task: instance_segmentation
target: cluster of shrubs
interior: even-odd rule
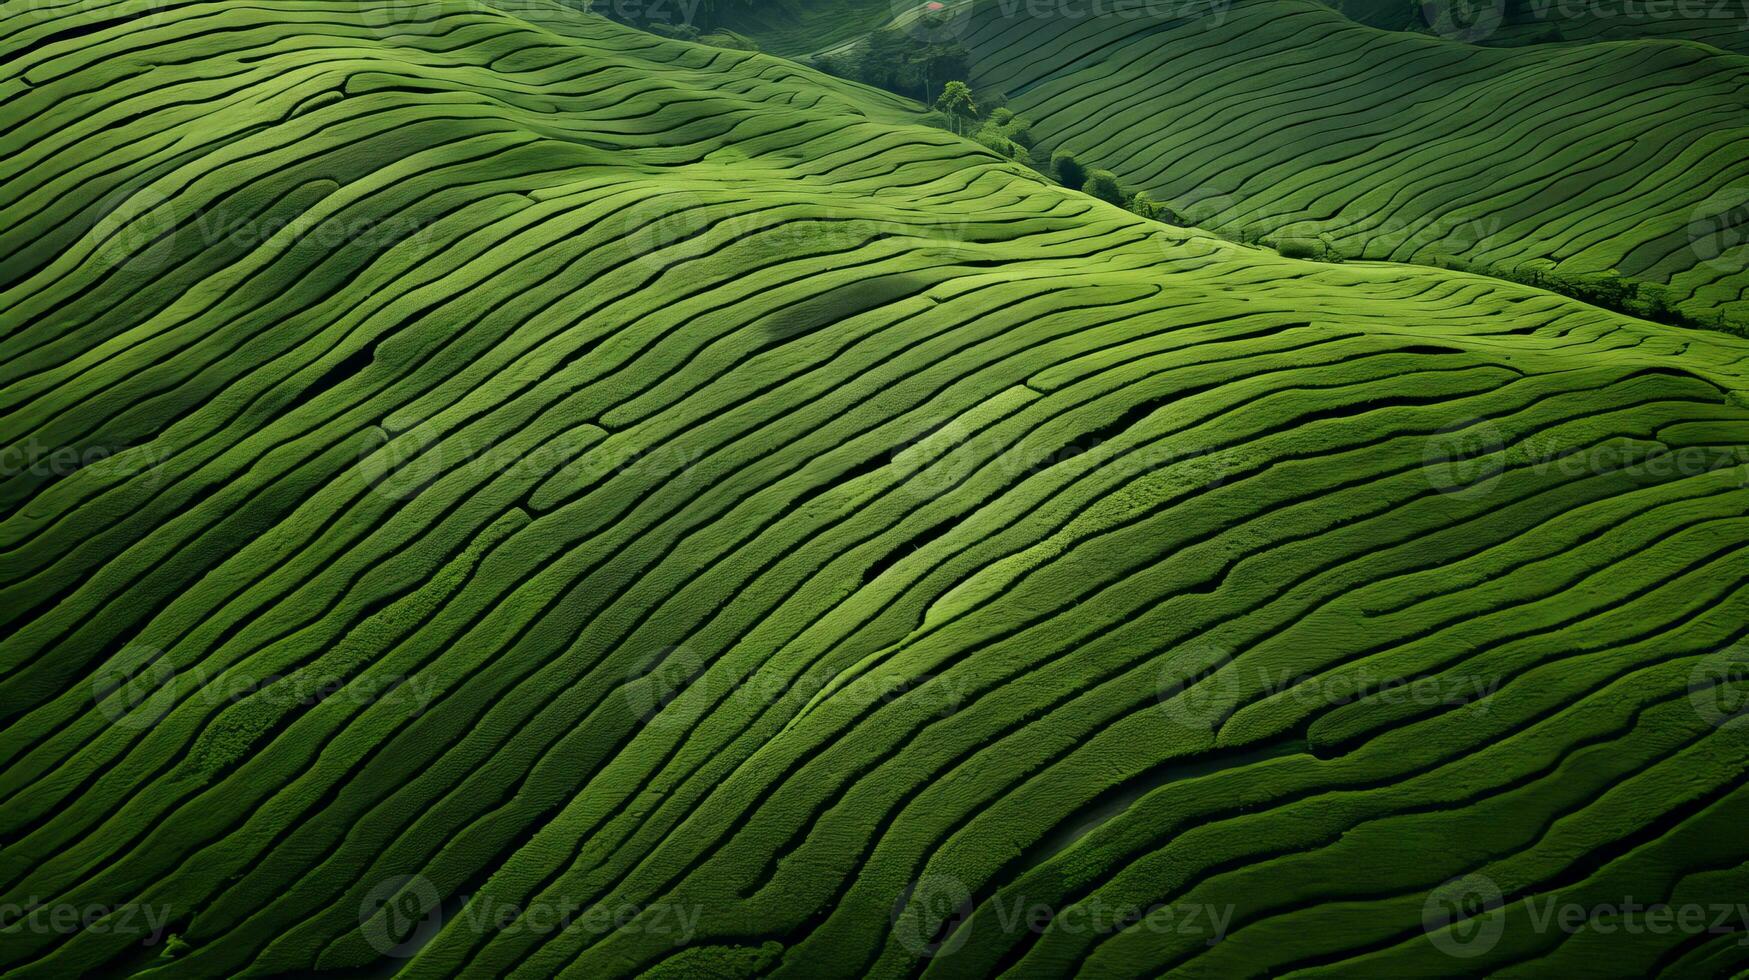
[[[1433,263],[1441,267],[1502,279],[1558,293],[1602,308],[1669,325],[1714,330],[1749,337],[1749,323],[1727,320],[1719,315],[1698,317],[1683,312],[1671,302],[1668,288],[1661,284],[1627,279],[1612,272],[1579,276],[1559,274],[1543,264],[1504,268],[1466,262],[1458,258],[1442,256]]]
[[[1070,150],[1060,148],[1048,154],[1037,143],[1028,120],[1007,108],[1001,92],[975,97],[965,83],[953,80],[944,85],[941,96],[934,102],[932,120],[938,125],[969,137],[990,150],[1029,167],[1067,187],[1073,188],[1147,218],[1182,224],[1182,218],[1144,192],[1126,192],[1113,171],[1085,167]]]

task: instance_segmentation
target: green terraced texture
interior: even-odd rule
[[[411,977],[1373,975],[1713,976],[1749,966],[1740,931],[1554,929],[1542,912],[1633,900],[1729,909],[1749,882],[1749,727],[1739,695],[1749,618],[1749,340],[1648,324],[1494,279],[1410,265],[1309,263],[1135,218],[916,121],[914,106],[765,56],[666,41],[544,3],[122,2],[0,7],[0,699],[0,966],[8,976],[234,977],[370,969]],[[102,913],[64,929],[14,914],[19,907]]]
[[[1742,0],[1485,0],[1476,4],[1459,0],[1426,0],[1420,3],[1404,3],[1393,0],[1328,0],[1328,5],[1357,22],[1384,29],[1423,32],[1475,44],[1505,46],[1655,39],[1698,41],[1737,54],[1749,54],[1749,5]]]
[[[1005,93],[1013,110],[1029,118],[1045,153],[1068,147],[1088,166],[1111,169],[1129,191],[1146,191],[1189,221],[1237,239],[1323,240],[1335,254],[1351,258],[1447,265],[1516,279],[1550,272],[1574,280],[1614,277],[1663,287],[1668,303],[1695,321],[1744,331],[1749,320],[1749,59],[1698,43],[1673,40],[1479,49],[1501,23],[1479,15],[1447,26],[1456,40],[1365,28],[1313,0],[977,0],[956,5],[918,36],[963,43],[971,53],[973,81],[982,91]],[[1747,38],[1748,18],[1722,23]]]
[[[1749,199],[1749,60],[1697,44],[1667,41],[1502,49],[1360,27],[1318,3],[1287,0],[1121,5],[1102,17],[1008,15],[997,0],[976,4],[958,27],[974,57],[974,81],[1006,93],[1046,148],[1066,147],[1204,226],[1232,235],[1322,239],[1348,258],[1435,263],[1457,260],[1478,271],[1506,272],[1548,269],[1575,279],[1607,273],[1667,287],[1671,303],[1694,318],[1749,327],[1749,250],[1741,213]]]

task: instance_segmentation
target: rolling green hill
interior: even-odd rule
[[[1391,30],[1420,30],[1461,38],[1471,43],[1503,46],[1653,39],[1698,41],[1736,54],[1749,54],[1749,6],[1741,0],[1501,0],[1472,4],[1466,16],[1461,0],[1433,0],[1416,6],[1387,0],[1334,0],[1331,5],[1359,22]]]
[[[0,9],[0,757],[0,972],[14,977],[354,975],[501,977],[1327,975],[1713,975],[1749,966],[1741,931],[1552,929],[1541,911],[1637,901],[1732,908],[1749,882],[1749,730],[1739,701],[1749,619],[1749,339],[1647,323],[1498,279],[1409,264],[1308,262],[1134,217],[921,122],[913,104],[773,57],[662,40],[550,2],[120,1]],[[1066,143],[1092,138],[1052,93],[1096,70],[1012,87]],[[1675,47],[1651,55],[1725,93],[1716,57]],[[1567,242],[1597,233],[1652,254],[1600,211],[1574,216]],[[1246,181],[1216,226],[1270,212]],[[1270,173],[1264,138],[1233,173]]]
[[[1443,265],[1539,284],[1614,305],[1609,297],[1642,293],[1634,308],[1667,304],[1691,322],[1743,331],[1749,320],[1749,59],[1702,44],[1670,40],[1481,49],[1467,40],[1509,41],[1515,27],[1479,15],[1447,26],[1454,39],[1365,28],[1313,0],[1118,0],[1097,4],[976,0],[951,6],[928,26],[901,10],[917,37],[967,48],[972,83],[1030,120],[1044,155],[1065,147],[1089,166],[1113,170],[1128,191],[1145,191],[1184,219],[1238,240],[1313,241],[1346,258]],[[847,15],[814,38],[816,48],[843,44],[844,25],[865,22]],[[804,48],[800,27],[761,37],[780,52]],[[1735,34],[1749,19],[1716,22]],[[897,9],[863,2],[863,12]]]

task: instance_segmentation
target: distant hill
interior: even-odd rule
[[[1045,152],[1068,147],[1087,165],[1112,169],[1129,191],[1144,190],[1186,219],[1236,239],[1317,239],[1348,258],[1445,264],[1552,285],[1580,295],[1607,295],[1645,285],[1693,321],[1743,329],[1749,315],[1749,60],[1696,44],[1666,41],[1496,49],[1419,34],[1369,30],[1310,0],[1116,0],[1083,17],[1075,4],[1042,16],[1015,0],[974,0],[918,33],[967,47],[973,84],[1029,118]]]

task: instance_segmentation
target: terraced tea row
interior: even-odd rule
[[[1536,929],[1521,901],[1724,903],[1741,894],[1749,730],[1732,699],[1749,595],[1748,340],[1646,324],[1497,280],[1413,266],[1307,263],[1135,218],[928,126],[902,101],[762,56],[658,40],[554,4],[122,3],[8,10],[0,27],[0,127],[18,151],[1,162],[0,445],[0,902],[105,912],[73,931],[2,923],[7,975],[251,976],[398,962],[405,976],[1156,974],[1164,970],[1418,974],[1525,964],[1571,973],[1624,966],[1691,976],[1745,965],[1735,934],[1666,935],[1638,942]],[[1426,916],[1460,886],[1504,906],[1448,929]]]
[[[1128,191],[1146,191],[1187,220],[1232,237],[1318,242],[1347,258],[1452,265],[1506,277],[1558,276],[1588,293],[1609,294],[1642,282],[1659,288],[1651,303],[1667,302],[1698,322],[1749,328],[1749,87],[1749,61],[1707,46],[1669,41],[1483,49],[1455,40],[1366,29],[1312,0],[1126,1],[1087,7],[978,0],[911,29],[929,39],[956,38],[971,51],[973,81],[987,92],[1005,92],[1047,151],[1067,147],[1087,165],[1114,170]]]
[[[1360,28],[1312,3],[1236,3],[1221,20],[1155,21],[1113,18],[1041,25],[994,20],[969,31],[980,82],[1009,91],[1049,145],[1071,147],[1138,187],[1183,207],[1192,219],[1232,234],[1319,238],[1350,258],[1459,263],[1484,271],[1522,272],[1543,268],[1574,279],[1609,274],[1668,287],[1669,300],[1691,316],[1748,324],[1749,247],[1743,242],[1741,208],[1749,193],[1744,60],[1689,45],[1658,42],[1500,51]]]

